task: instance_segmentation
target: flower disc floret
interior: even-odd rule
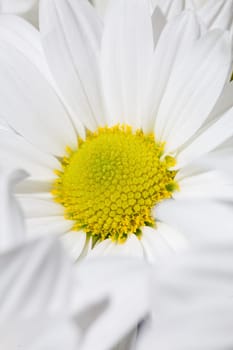
[[[177,172],[169,170],[175,164],[175,160],[172,156],[163,157],[164,147],[163,143],[156,142],[153,134],[145,134],[140,130],[133,132],[129,126],[118,126],[100,128],[94,133],[88,132],[86,140],[79,139],[77,149],[72,150],[68,147],[66,156],[61,160],[62,170],[56,171],[57,177],[52,190],[55,200],[64,206],[66,218],[75,222],[73,230],[82,230],[93,237],[94,241],[101,241],[108,238],[118,242],[124,242],[130,233],[140,236],[142,226],[155,224],[154,220],[151,215],[151,209],[162,200],[171,197],[173,192],[178,186],[174,179]]]

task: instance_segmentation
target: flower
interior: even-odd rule
[[[221,95],[224,89],[229,89],[228,81],[231,64],[231,41],[229,33],[218,30],[204,32],[196,15],[188,11],[167,24],[161,32],[160,23],[151,18],[148,1],[113,1],[103,27],[90,4],[84,0],[76,2],[69,0],[41,1],[41,46],[39,33],[22,20],[2,16],[0,23],[0,75],[0,104],[2,113],[7,123],[18,133],[1,131],[1,160],[25,168],[32,176],[17,188],[17,194],[26,215],[28,234],[63,234],[63,240],[76,260],[88,253],[96,255],[108,253],[134,255],[154,261],[186,246],[186,240],[180,231],[168,225],[169,215],[166,202],[178,205],[181,198],[232,199],[232,181],[221,173],[221,167],[217,161],[214,169],[207,169],[198,163],[200,156],[207,155],[233,134],[232,104],[230,100],[223,104]]]
[[[195,0],[191,1],[187,0],[183,1],[179,0],[151,0],[153,10],[157,6],[161,9],[166,18],[170,19],[179,14],[186,9],[191,9],[197,11],[197,13],[201,18],[206,26],[211,29],[216,28],[220,28],[224,30],[230,30],[233,35],[233,0]]]

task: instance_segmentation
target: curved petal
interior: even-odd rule
[[[64,208],[59,204],[54,202],[52,199],[48,199],[36,198],[32,196],[24,197],[21,195],[22,196],[18,196],[18,199],[26,217],[29,218],[34,218],[45,217],[62,216],[64,212]]]
[[[56,84],[48,65],[45,55],[43,47],[41,41],[41,33],[32,26],[27,22],[19,17],[11,15],[2,15],[0,18],[0,39],[4,42],[8,43],[12,47],[13,47],[29,60],[34,65],[56,92],[56,93],[61,99],[61,94]],[[81,137],[85,137],[84,126],[77,119],[75,124],[76,128]],[[66,106],[66,108],[70,114],[69,106]],[[38,12],[35,16],[38,17]]]
[[[233,135],[233,107],[221,117],[214,123],[208,127],[198,136],[186,147],[184,147],[177,157],[177,168],[183,167],[183,166],[188,164],[205,154],[210,152],[220,145],[229,138]]]
[[[26,218],[25,223],[26,221],[26,228],[27,236],[30,238],[34,238],[40,235],[59,235],[64,234],[72,230],[73,222],[69,220],[65,220],[63,216],[47,216],[45,217],[40,217]]]
[[[214,108],[211,112],[206,122],[208,123],[222,116],[226,112],[233,107],[233,84],[232,80],[231,82],[228,81],[224,87],[224,88]]]
[[[79,285],[85,287],[84,291],[77,289],[76,297],[79,302],[79,310],[86,309],[90,309],[90,305],[102,302],[102,307],[97,316],[96,321],[91,324],[84,336],[82,344],[82,350],[93,350],[112,349],[117,343],[132,331],[145,316],[147,312],[150,299],[148,295],[149,269],[147,265],[136,259],[101,257],[103,258],[94,259],[84,262],[79,270]],[[83,324],[83,318],[79,317],[78,324]],[[92,307],[92,313],[91,320],[96,312]],[[135,292],[135,298],[132,298],[132,292]]]
[[[60,163],[56,158],[51,155],[42,152],[35,147],[29,143],[22,137],[10,131],[4,130],[0,130],[0,159],[2,163],[11,165],[19,168],[21,167],[27,171],[29,175],[36,179],[50,179],[56,176],[52,170],[60,169]]]
[[[69,231],[71,232],[66,232],[63,236],[62,234],[61,240],[67,252],[72,258],[75,262],[78,259],[83,252],[86,242],[87,239],[86,234],[85,232]]]
[[[52,78],[44,54],[40,38],[40,33],[32,26],[29,23],[17,16],[11,15],[0,15],[0,40],[5,42],[14,47],[30,60],[45,77],[52,83]]]
[[[204,4],[199,10],[198,12],[199,14],[208,26],[210,28],[221,28],[224,30],[229,30],[232,28],[233,24],[233,1],[231,0],[209,0],[204,3]]]
[[[201,34],[200,24],[197,17],[192,13],[187,11],[180,16],[173,20],[168,22],[161,34],[153,55],[153,58],[150,76],[146,93],[147,98],[145,103],[143,115],[144,115],[143,126],[144,131],[151,132],[154,130],[156,119],[156,133],[159,132],[159,123],[167,123],[168,115],[157,115],[161,101],[166,92],[169,80],[172,73],[176,68],[178,62],[182,60],[186,52],[192,47],[194,42]],[[169,41],[169,47],[167,44]]]
[[[154,263],[158,263],[172,255],[177,252],[184,250],[187,246],[187,240],[180,232],[164,223],[158,222],[156,224],[156,228],[144,227],[142,231],[143,231],[141,242],[144,249],[145,257],[149,262]]]
[[[53,198],[51,191],[52,187],[53,179],[39,180],[31,178],[29,178],[25,180],[16,185],[15,189],[15,193],[20,197],[21,195],[26,196],[32,197],[35,196],[36,198],[49,199]]]
[[[72,319],[74,313],[73,304],[73,296],[75,275],[73,266],[65,254],[58,241],[51,239],[42,239],[31,242],[27,242],[16,249],[12,249],[4,254],[0,254],[0,269],[1,273],[0,292],[0,306],[1,310],[0,321],[0,342],[4,349],[11,350],[15,350],[20,344],[25,350],[33,349],[37,350],[54,348],[59,349],[64,349],[67,345],[69,349],[77,349],[80,332],[79,329]]]
[[[105,24],[102,42],[101,63],[101,67],[103,86],[103,92],[106,106],[106,110],[109,124],[112,125],[119,123],[125,123],[131,125],[136,128],[141,127],[142,119],[142,107],[144,103],[145,87],[147,84],[154,46],[152,25],[148,0],[127,0],[129,1],[120,0],[116,1],[112,0],[105,18]]]
[[[55,91],[44,76],[31,61],[12,46],[0,40],[0,73],[1,77],[0,84],[0,92],[1,114],[9,125],[33,144],[38,146],[43,151],[57,155],[63,155],[67,145],[76,146],[77,141],[75,132],[67,114]]]
[[[196,9],[192,0],[151,0],[152,4],[153,7],[158,6],[162,11],[166,18],[170,19],[178,15],[183,11],[187,9]]]
[[[227,143],[226,141],[222,146],[217,148],[217,149],[210,153],[201,157],[197,163],[201,165],[200,166],[204,167],[208,167],[210,169],[221,169],[222,172],[229,175],[229,177],[233,178],[233,147],[232,140],[229,139]]]
[[[222,229],[217,234],[210,231],[205,232],[204,237],[199,236],[199,242],[190,251],[165,264],[158,269],[154,269],[151,279],[152,283],[151,287],[153,295],[157,296],[152,300],[151,315],[150,321],[142,328],[138,338],[137,350],[152,349],[168,350],[205,349],[207,350],[232,348],[233,342],[232,326],[233,318],[233,305],[232,301],[233,275],[232,269],[233,259],[233,255],[232,232],[225,233]]]
[[[229,33],[223,33],[220,31],[216,30],[206,34],[188,49],[183,58],[172,72],[166,90],[159,108],[156,123],[155,133],[160,140],[166,140],[166,149],[171,152],[176,150],[188,140],[204,123],[219,97],[222,91],[229,74],[231,63],[231,49]],[[220,65],[223,68],[219,69]]]
[[[63,315],[70,315],[72,311],[72,283],[74,280],[74,274],[71,261],[67,257],[59,242],[53,239],[49,238],[31,241],[17,249],[0,256],[1,279],[0,288],[0,306],[1,310],[0,321],[6,319],[17,316],[25,319],[43,313],[53,315],[59,313]]]
[[[214,237],[225,231],[232,234],[233,230],[233,223],[231,219],[232,215],[232,210],[230,206],[216,201],[196,198],[175,199],[164,201],[157,205],[154,211],[154,215],[157,219],[167,224],[188,237],[189,240],[194,242],[198,240],[202,241],[207,233],[211,234]]]
[[[46,0],[41,2],[40,15],[40,26],[42,34],[42,41],[49,66],[64,98],[70,109],[75,124],[78,117],[89,130],[94,131],[100,122],[104,123],[103,115],[102,102],[99,79],[99,56],[102,26],[100,21],[88,1],[82,0],[77,1],[65,0],[58,1],[54,0]]]
[[[200,198],[215,199],[228,200],[233,201],[233,182],[231,178],[222,173],[218,171],[213,170],[207,171],[198,171],[198,167],[196,173],[192,174],[189,173],[189,170],[193,170],[193,167],[187,167],[178,172],[176,179],[179,184],[179,191],[174,192],[173,198]]]

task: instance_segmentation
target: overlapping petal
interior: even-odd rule
[[[63,1],[46,0],[41,2],[41,21],[40,25],[42,36],[42,41],[47,59],[52,73],[68,105],[75,124],[81,121],[90,130],[94,131],[99,123],[105,123],[101,97],[99,70],[99,60],[102,25],[100,20],[94,10],[88,2],[84,0],[78,1]]]
[[[232,232],[222,230],[215,233],[206,231],[200,227],[198,232],[203,234],[203,240],[199,234],[197,246],[186,254],[182,255],[171,263],[167,263],[159,269],[154,270],[153,290],[156,296],[153,300],[153,306],[151,310],[151,318],[142,330],[138,343],[136,347],[139,350],[153,348],[166,349],[206,349],[211,350],[216,349],[231,348],[233,343],[233,338],[231,330],[231,326],[233,321],[232,282]]]
[[[108,118],[108,122],[112,125],[119,123],[125,123],[131,125],[135,128],[140,127],[142,122],[143,105],[145,96],[145,90],[149,77],[154,44],[153,39],[152,23],[150,17],[150,13],[148,4],[146,0],[128,1],[121,0],[117,1],[112,1],[105,19],[105,23],[102,43],[101,58],[101,69],[103,88],[103,92]]]

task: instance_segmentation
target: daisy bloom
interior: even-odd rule
[[[229,33],[218,30],[206,31],[195,14],[187,10],[162,28],[160,21],[151,16],[148,0],[120,0],[112,1],[103,24],[87,0],[43,0],[40,9],[40,33],[21,19],[3,15],[0,19],[0,99],[1,113],[13,131],[0,131],[0,157],[2,164],[11,163],[25,168],[31,177],[17,187],[17,194],[25,212],[28,235],[59,233],[75,260],[86,255],[120,254],[133,255],[153,262],[187,246],[185,236],[177,229],[168,225],[169,211],[163,204],[168,202],[178,205],[181,198],[233,199],[232,181],[221,172],[221,167],[217,161],[213,170],[198,164],[198,159],[212,151],[232,135],[233,131],[232,99],[226,101],[226,92],[231,88],[226,83],[229,79],[232,59],[231,54],[231,39]]]

